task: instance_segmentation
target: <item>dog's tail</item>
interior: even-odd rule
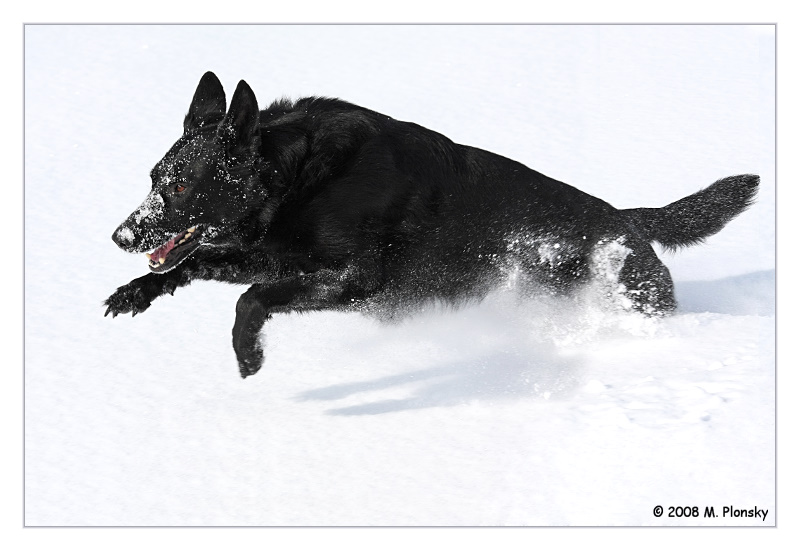
[[[745,210],[754,202],[760,178],[756,175],[745,174],[720,179],[705,189],[660,208],[637,208],[620,210],[624,217],[651,241],[655,241],[669,250],[701,243],[706,238],[719,232],[726,224]]]

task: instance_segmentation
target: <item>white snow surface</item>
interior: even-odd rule
[[[25,32],[25,524],[31,526],[508,526],[775,525],[775,324],[774,35],[770,29],[741,26],[27,26]],[[147,272],[145,256],[124,254],[109,236],[147,195],[150,169],[178,136],[195,86],[205,70],[215,70],[230,97],[239,78],[249,81],[263,107],[278,96],[333,95],[446,134],[454,140],[503,154],[624,208],[665,205],[728,175],[757,172],[762,180],[757,204],[703,245],[662,256],[676,281],[679,312],[663,320],[604,310],[590,300],[520,299],[512,286],[465,310],[430,309],[398,324],[384,325],[356,314],[324,313],[276,316],[265,329],[266,363],[256,376],[241,380],[230,342],[236,299],[246,288],[200,281],[158,300],[142,315],[103,318],[102,301],[119,286]],[[766,519],[722,516],[725,507],[768,510]],[[699,507],[698,517],[668,517],[668,507]]]

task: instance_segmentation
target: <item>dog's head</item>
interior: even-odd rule
[[[225,96],[221,83],[213,73],[209,72],[202,77],[184,120],[184,133],[151,172],[152,188],[144,201],[114,232],[112,238],[119,247],[131,253],[148,253],[149,267],[152,272],[166,272],[175,267],[202,246],[224,244],[241,221],[263,207],[266,192],[258,174],[266,169],[259,153],[259,110],[254,93],[244,81],[239,82],[227,114]]]

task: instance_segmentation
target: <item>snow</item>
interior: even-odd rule
[[[742,26],[381,26],[98,26],[27,26],[25,36],[25,520],[26,526],[373,526],[599,526],[686,525],[774,526],[776,522],[775,423],[775,170],[774,33]],[[455,140],[501,153],[622,207],[662,206],[734,173],[761,174],[758,203],[701,246],[661,255],[675,277],[679,312],[663,320],[605,310],[596,300],[519,298],[511,285],[481,304],[457,311],[435,307],[397,324],[385,325],[355,314],[319,313],[275,317],[265,330],[266,364],[256,376],[241,380],[230,343],[236,300],[245,288],[201,281],[158,300],[142,315],[104,318],[101,303],[116,287],[147,272],[145,256],[125,254],[111,242],[111,233],[147,196],[150,170],[178,136],[193,90],[204,71],[215,70],[230,97],[238,79],[247,79],[263,107],[278,96],[331,95],[440,131]],[[699,517],[655,517],[655,506],[699,506]],[[721,516],[724,507],[767,509],[766,519]],[[74,251],[92,250],[91,265]],[[704,518],[705,507],[715,507],[717,518]]]

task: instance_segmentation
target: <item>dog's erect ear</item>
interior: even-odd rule
[[[184,131],[188,133],[212,122],[219,122],[225,114],[226,104],[225,94],[221,83],[214,73],[209,71],[204,74],[199,83],[184,121]]]
[[[258,146],[259,109],[255,95],[249,85],[243,79],[238,85],[231,100],[230,108],[222,123],[218,127],[217,136],[225,146],[228,152],[235,156],[254,154]]]

